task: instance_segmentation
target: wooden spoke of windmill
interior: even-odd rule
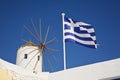
[[[25,24],[24,27],[28,33],[28,31],[33,38],[39,42],[39,44],[35,44],[38,47],[38,51],[41,51],[36,53],[30,60],[26,65],[25,67],[27,67],[32,60],[32,59],[34,59],[36,55],[38,55],[39,54],[39,56],[43,56],[44,54],[43,50],[48,50],[48,51],[58,51],[56,49],[49,48],[47,47],[48,45],[55,43],[58,40],[55,38],[52,39],[53,40],[47,41],[48,33],[49,33],[49,29],[51,28],[48,26],[48,29],[47,28],[46,35],[45,35],[44,41],[42,42],[42,30],[41,30],[41,20],[40,20],[40,26],[39,26],[39,29],[40,30],[39,33],[38,33],[37,29],[32,19],[31,20],[33,26],[34,33],[30,29],[26,27]],[[52,64],[50,63],[50,60],[48,59],[48,57],[47,57],[47,53],[45,55],[46,56],[46,60],[48,61],[49,64],[52,69]],[[35,70],[37,66],[38,63],[38,60],[36,60],[35,64],[33,69]],[[28,53],[28,55],[33,53],[34,51],[36,51],[36,50],[34,50]],[[24,42],[28,42],[29,41],[23,40]],[[56,60],[55,56],[51,55]],[[36,33],[34,34],[34,33]]]
[[[38,57],[36,61],[33,69],[35,73],[35,70],[37,66],[39,59],[40,61],[40,56],[42,56],[42,54],[39,50],[39,54]]]

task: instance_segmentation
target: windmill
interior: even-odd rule
[[[43,55],[45,56],[47,61],[48,61],[48,65],[49,64],[51,69],[53,70],[52,64],[51,63],[49,59],[47,54],[43,52],[45,51],[49,51],[47,52],[53,51],[57,51],[56,49],[48,48],[47,46],[51,44],[52,44],[58,40],[55,38],[54,38],[51,40],[47,41],[48,33],[49,33],[49,29],[50,29],[48,25],[48,29],[47,29],[44,41],[42,41],[42,34],[41,25],[41,21],[40,19],[39,34],[34,23],[32,19],[31,18],[31,22],[33,27],[34,33],[28,28],[24,25],[24,27],[27,31],[28,32],[29,32],[34,39],[38,41],[38,44],[33,43],[35,42],[24,40],[25,39],[21,39],[26,42],[26,44],[22,46],[18,49],[17,54],[16,64],[28,70],[31,70],[32,72],[37,74],[38,73],[42,72],[44,67]],[[53,58],[56,62],[57,60],[54,55],[55,54],[51,54],[50,52],[50,54]]]

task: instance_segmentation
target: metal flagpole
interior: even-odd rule
[[[63,28],[63,51],[64,63],[64,70],[66,70],[66,54],[65,43],[64,30],[64,19],[65,13],[62,13],[62,20],[63,26],[62,24]]]

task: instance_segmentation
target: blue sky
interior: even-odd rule
[[[35,39],[29,35],[23,27],[23,25],[25,25],[32,30],[32,25],[30,19],[32,18],[38,28],[40,18],[42,21],[42,29],[43,37],[44,37],[48,26],[50,26],[50,30],[48,38],[48,40],[50,40],[55,37],[58,39],[58,42],[48,47],[54,48],[59,50],[59,52],[53,52],[58,60],[59,60],[59,63],[57,63],[49,56],[50,59],[55,71],[63,70],[63,60],[62,39],[62,20],[61,13],[64,12],[69,19],[69,17],[71,18],[78,21],[82,21],[93,25],[95,29],[96,33],[97,41],[100,45],[97,49],[93,49],[82,46],[77,44],[71,43],[66,43],[67,66],[67,68],[71,68],[90,64],[118,58],[120,58],[120,50],[119,52],[120,44],[120,35],[119,37],[120,31],[120,2],[119,0],[68,0],[70,1],[64,0],[58,0],[53,1],[49,0],[20,0],[0,0],[0,58],[15,64],[16,61],[16,57],[17,49],[22,45],[26,43],[20,40],[22,39],[31,40],[36,43],[37,43]],[[45,71],[51,71],[46,60],[45,61]]]

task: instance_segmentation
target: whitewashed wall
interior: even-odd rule
[[[31,73],[33,72],[29,70],[27,70],[19,66],[13,64],[5,61],[1,59],[0,60],[0,69],[6,69],[8,71],[9,75],[11,75],[13,78],[13,80],[49,80],[49,72],[42,72],[38,74]]]
[[[16,65],[20,66],[28,70],[30,70],[30,71],[34,71],[34,66],[35,66],[36,62],[38,60],[38,57],[40,53],[38,53],[38,50],[35,50],[35,49],[38,49],[38,47],[35,46],[24,46],[19,48],[17,52]],[[38,61],[38,64],[36,65],[36,68],[35,71],[39,73],[39,72],[42,72],[42,56],[40,56],[40,60]],[[24,59],[25,54],[29,54],[27,57],[27,59]],[[33,51],[32,53],[29,52]],[[33,51],[34,49],[35,51]],[[26,66],[27,64],[28,66]],[[29,53],[30,53],[30,54]]]
[[[116,59],[108,61],[97,63],[89,65],[78,67],[65,70],[53,73],[50,74],[50,80],[109,80],[117,78],[120,78],[120,58]]]

